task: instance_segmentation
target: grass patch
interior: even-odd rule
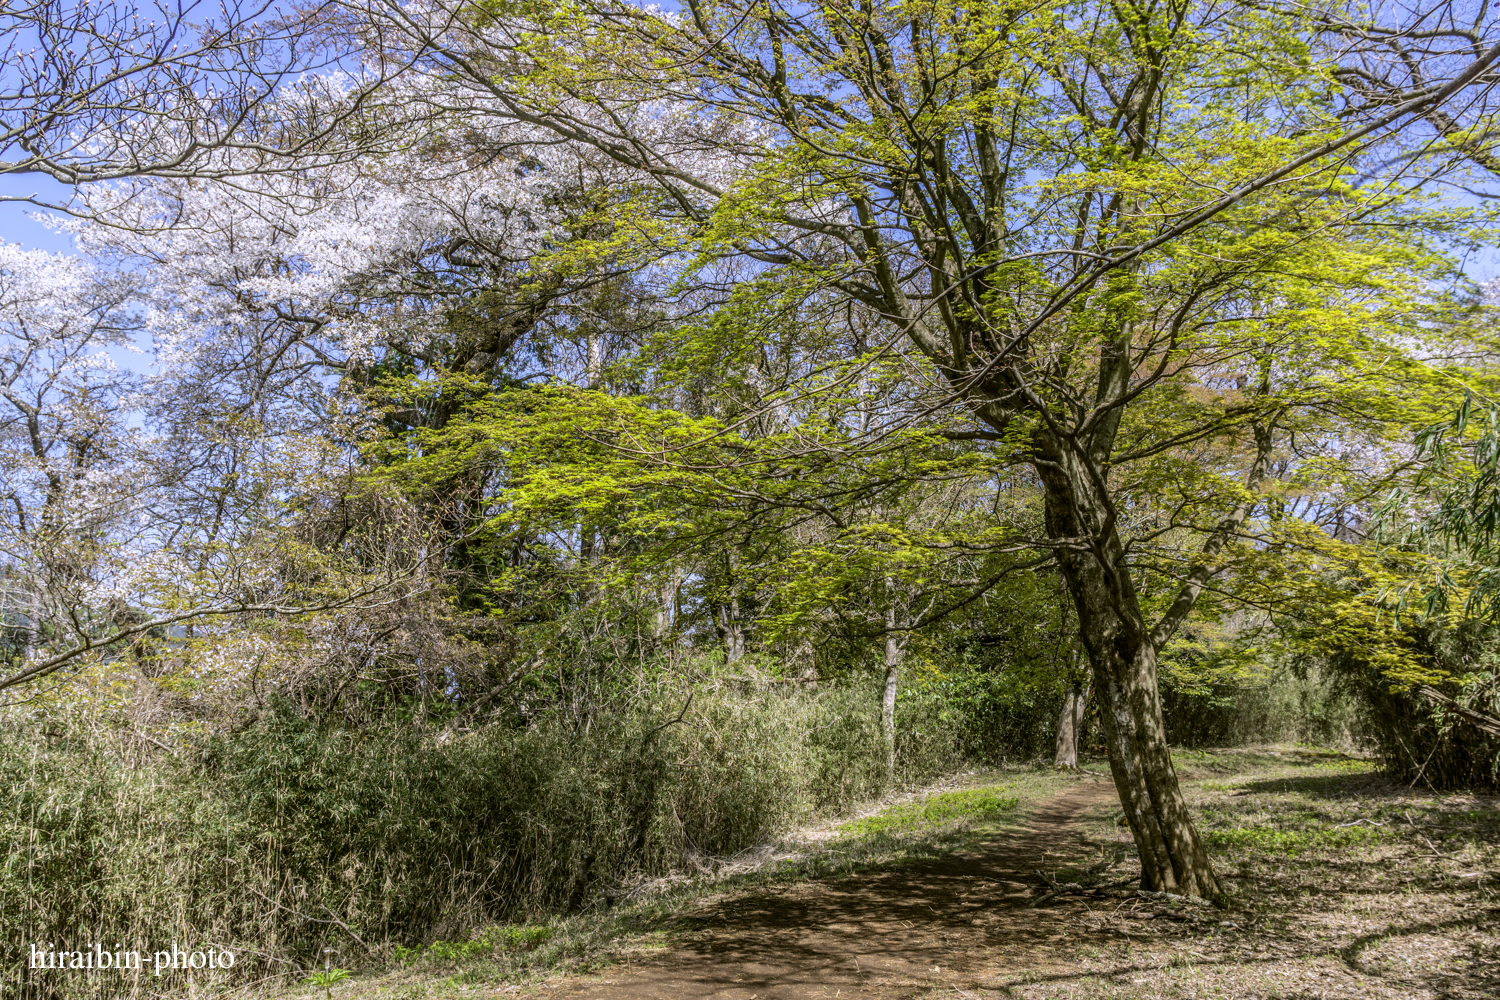
[[[1010,785],[995,787],[978,787],[932,795],[921,801],[897,806],[877,814],[842,824],[838,828],[838,833],[849,836],[887,836],[894,833],[909,833],[961,822],[972,826],[989,822],[1017,808],[1021,800],[1015,795],[1003,795]]]
[[[1343,851],[1391,840],[1395,835],[1389,823],[1366,816],[1358,806],[1375,774],[1372,762],[1333,752],[1299,747],[1288,751],[1265,751],[1252,755],[1259,767],[1232,780],[1201,780],[1196,783],[1199,797],[1211,793],[1199,806],[1199,824],[1209,848],[1235,856],[1260,855],[1286,858],[1317,850]],[[1251,755],[1242,752],[1224,755],[1244,764]]]
[[[1383,830],[1363,826],[1340,828],[1316,828],[1301,830],[1287,830],[1262,827],[1252,828],[1209,830],[1204,836],[1211,848],[1235,851],[1252,851],[1264,854],[1294,856],[1312,849],[1339,849],[1365,845],[1391,838]]]
[[[519,925],[511,924],[483,928],[470,939],[461,941],[435,941],[425,947],[409,948],[397,945],[393,950],[393,958],[402,965],[414,965],[420,962],[437,965],[452,965],[479,957],[494,957],[507,952],[531,951],[551,940],[555,932],[553,925]]]
[[[1173,748],[1172,757],[1175,766],[1185,779],[1212,775],[1238,775],[1295,769],[1297,774],[1313,770],[1322,774],[1330,771],[1371,772],[1377,767],[1374,762],[1337,750],[1314,746],[1299,745],[1292,747],[1254,747],[1198,750]]]

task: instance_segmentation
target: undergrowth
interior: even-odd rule
[[[476,985],[532,984],[564,974],[586,973],[668,945],[677,933],[696,926],[682,912],[704,898],[785,888],[810,878],[833,878],[945,853],[996,833],[1020,829],[1032,804],[1079,780],[1071,774],[1017,767],[957,776],[958,785],[924,794],[895,796],[856,821],[820,823],[762,846],[761,850],[734,863],[690,877],[666,878],[644,885],[617,906],[564,917],[547,925],[524,929],[537,937],[535,946],[495,945],[497,935],[520,933],[520,929],[479,930],[466,940],[437,942],[424,949],[401,952],[395,967],[369,971],[357,982],[357,996],[379,1000],[445,996],[461,993]]]
[[[25,957],[31,942],[60,949],[118,942],[145,952],[172,944],[226,948],[238,958],[231,972],[165,972],[149,984],[155,994],[306,974],[330,947],[353,969],[381,965],[399,948],[407,959],[455,961],[470,953],[555,959],[570,946],[546,929],[571,916],[612,907],[639,882],[728,857],[815,817],[842,813],[886,790],[876,703],[859,691],[782,689],[729,696],[669,692],[594,712],[582,725],[562,715],[459,733],[401,724],[356,728],[309,720],[281,705],[239,731],[197,736],[190,727],[171,735],[171,751],[142,756],[139,734],[54,716],[42,721],[13,717],[0,733],[0,833],[10,850],[0,874],[0,992],[59,999],[140,993],[132,978],[50,973],[44,982],[28,979]],[[953,759],[953,737],[941,720],[910,711],[904,718],[898,782],[922,782]]]

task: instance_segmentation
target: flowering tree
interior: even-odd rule
[[[194,436],[153,433],[139,422],[149,378],[121,367],[112,355],[130,349],[141,324],[130,303],[139,294],[134,275],[101,272],[81,258],[30,251],[0,245],[0,495],[5,505],[0,527],[0,572],[3,576],[7,666],[0,689],[12,687],[104,653],[115,657],[132,648],[144,658],[148,640],[165,637],[165,630],[208,618],[286,616],[384,602],[427,585],[411,519],[395,512],[343,528],[344,543],[332,546],[317,537],[329,519],[308,498],[328,503],[341,495],[336,480],[348,458],[326,440],[289,433],[270,440],[244,416],[235,427],[213,422],[212,412],[195,415],[202,432]],[[218,481],[210,485],[202,473],[205,464],[217,467]]]
[[[652,296],[638,275],[653,259],[652,249],[624,240],[618,248],[605,247],[631,221],[617,216],[618,204],[640,174],[585,146],[557,141],[553,134],[499,115],[481,92],[434,77],[412,76],[388,89],[387,99],[432,109],[423,132],[403,150],[299,172],[220,180],[149,178],[85,190],[82,213],[97,221],[71,227],[90,256],[150,269],[150,295],[145,325],[178,386],[213,382],[213,394],[242,401],[279,389],[284,402],[330,374],[365,385],[381,374],[442,371],[490,380],[514,360],[543,373],[588,380],[599,377],[606,313],[616,338],[628,336],[633,323],[620,289],[630,284],[636,302]],[[408,423],[446,420],[445,403],[425,412],[405,411]],[[580,349],[571,357],[557,348],[572,342]]]
[[[127,602],[162,613],[136,615],[128,633],[105,630],[19,672],[13,682],[39,675],[90,649],[208,615],[340,606],[409,578],[413,567],[355,561],[367,576],[291,594],[273,535],[277,524],[306,539],[299,510],[347,508],[327,470],[356,458],[344,446],[367,433],[357,396],[389,378],[457,374],[480,386],[533,373],[597,383],[611,342],[627,339],[652,294],[640,275],[657,252],[630,240],[615,251],[597,249],[632,220],[613,214],[640,172],[499,113],[476,89],[431,73],[386,79],[377,104],[368,88],[340,88],[337,73],[259,95],[250,122],[294,124],[317,141],[266,146],[227,140],[189,163],[88,174],[64,223],[90,260],[126,275],[136,333],[151,340],[157,364],[138,380],[128,405],[145,421],[135,436],[145,481],[126,491],[159,546],[152,598],[138,592]],[[441,426],[466,395],[435,388],[385,412],[396,426]],[[186,143],[209,110],[201,107],[180,120],[124,117],[106,130],[112,135],[147,122]],[[376,80],[390,69],[368,31],[355,36]],[[123,563],[143,570],[151,561],[125,554],[123,522],[104,535]],[[88,594],[72,593],[57,606],[90,607]],[[328,24],[309,13],[303,27]],[[461,537],[462,516],[449,527]]]
[[[106,617],[123,603],[117,564],[109,567],[103,549],[134,520],[140,465],[136,439],[124,426],[123,415],[135,378],[119,368],[106,351],[128,345],[133,323],[121,307],[129,287],[100,277],[80,259],[32,252],[0,245],[0,396],[6,407],[0,464],[6,508],[4,525],[7,603],[13,662],[24,661],[65,607],[88,608]]]

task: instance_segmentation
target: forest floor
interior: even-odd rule
[[[1177,754],[1179,774],[1230,895],[1227,910],[1143,897],[1124,881],[1139,872],[1111,783],[1106,777],[1017,770],[973,774],[849,819],[820,826],[694,879],[637,886],[637,897],[610,912],[557,925],[550,941],[530,951],[450,962],[454,949],[437,948],[399,972],[355,979],[334,989],[342,997],[443,1000],[484,996],[604,1000],[806,1000],[813,998],[1241,998],[1267,1000],[1495,998],[1500,995],[1500,800],[1389,785],[1366,761],[1327,751],[1271,748]]]

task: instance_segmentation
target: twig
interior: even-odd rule
[[[331,910],[325,904],[320,904],[325,911],[329,913],[331,919],[326,920],[309,916],[266,896],[251,886],[250,891],[269,903],[294,915],[306,921],[322,924],[332,924],[344,930],[347,934],[368,951],[372,954],[374,950],[368,945],[345,924],[334,916]]]
[[[1416,775],[1409,784],[1407,788],[1413,788],[1418,780],[1425,780],[1425,769],[1433,757],[1440,746],[1443,738],[1443,734],[1439,733],[1438,737],[1434,740],[1434,744],[1427,757],[1419,768]],[[1430,780],[1427,783],[1430,789],[1434,790]]]
[[[1138,874],[1119,881],[1090,887],[1095,890],[1101,890],[1119,888],[1141,880],[1141,875]]]
[[[133,735],[162,749],[175,757],[176,753],[172,748],[148,735],[137,730],[132,730]]]
[[[1086,886],[1079,883],[1058,883],[1049,878],[1038,868],[1036,872],[1052,890],[1028,904],[1028,908],[1034,908],[1059,896],[1068,893],[1086,893],[1119,888],[1139,880],[1142,877],[1138,874],[1117,882]]]
[[[647,742],[662,730],[672,725],[684,722],[685,714],[692,702],[695,692],[690,692],[682,708],[676,717],[655,727],[648,731],[642,743]]]
[[[1416,833],[1420,839],[1424,841],[1436,857],[1445,857],[1425,835],[1421,834],[1416,825],[1409,815],[1410,814],[1403,811],[1403,815]]]
[[[366,943],[345,924],[336,917],[328,906],[320,903],[320,906],[329,914],[330,922],[342,929],[353,939],[368,951],[374,951]]]
[[[1401,747],[1406,750],[1408,755],[1415,764],[1416,761],[1415,754],[1402,738],[1399,733],[1395,733],[1396,738]],[[1423,778],[1426,764],[1431,758],[1432,754],[1429,754],[1427,761],[1424,761],[1417,771],[1417,776],[1408,787],[1413,787],[1417,779]],[[1435,791],[1432,787],[1431,782],[1428,781],[1429,788]],[[1434,747],[1434,753],[1437,745],[1435,742]]]

